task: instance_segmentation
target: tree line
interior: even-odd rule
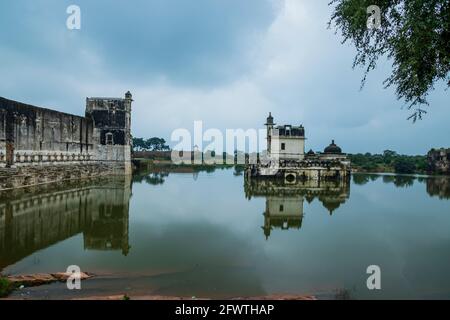
[[[133,138],[133,150],[136,151],[170,151],[170,148],[166,143],[165,139],[156,137],[146,139],[142,138]]]
[[[382,154],[360,153],[348,155],[353,168],[365,172],[388,172],[404,174],[419,173],[428,173],[428,165],[427,156],[423,155],[417,155],[413,156],[407,155],[401,155],[394,151],[390,150],[385,150]],[[165,139],[156,137],[146,139],[142,138],[133,138],[133,151],[170,151],[171,149],[166,143]],[[223,158],[226,159],[226,153],[224,153]],[[234,156],[236,159],[237,153],[236,151]]]
[[[404,174],[419,173],[426,173],[428,169],[427,157],[422,155],[411,156],[407,155],[401,155],[394,151],[390,150],[386,150],[381,154],[362,153],[354,154],[348,154],[353,168],[363,171],[370,172],[392,172]]]

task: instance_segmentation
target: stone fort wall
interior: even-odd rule
[[[38,107],[10,100],[0,97],[0,190],[53,182],[62,180],[75,179],[107,175],[127,174],[131,173],[131,95],[128,91],[124,98],[87,98],[85,117],[78,116]]]
[[[428,165],[428,170],[430,173],[450,175],[450,148],[446,149],[444,147],[440,149],[433,149],[429,151],[427,155]]]

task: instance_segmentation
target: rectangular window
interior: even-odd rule
[[[106,144],[108,145],[112,145],[114,144],[113,139],[113,134],[111,133],[107,133],[106,136]]]
[[[281,150],[285,150],[285,143],[281,143]]]
[[[284,211],[284,206],[282,205],[280,205],[279,211],[282,212]]]

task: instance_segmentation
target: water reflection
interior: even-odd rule
[[[140,183],[144,182],[150,185],[160,185],[164,183],[166,178],[169,176],[169,172],[161,171],[157,171],[153,172],[148,172],[145,174],[138,174],[133,176],[133,182],[137,182]],[[195,175],[194,178],[195,180]]]
[[[0,269],[12,264],[37,251],[50,246],[82,232],[85,250],[120,250],[124,256],[130,251],[128,230],[129,220],[129,201],[131,193],[130,178],[115,178],[106,180],[81,181],[48,185],[33,188],[21,189],[0,193]]]
[[[450,179],[443,177],[426,177],[354,174],[351,183],[337,182],[299,181],[293,184],[278,180],[245,180],[239,168],[215,171],[180,167],[174,170],[167,168],[140,172],[129,180],[111,179],[52,185],[0,194],[0,267],[6,273],[17,274],[60,271],[73,263],[90,273],[124,275],[124,279],[109,283],[120,294],[125,286],[159,295],[175,295],[205,297],[227,297],[264,295],[270,293],[299,293],[332,292],[337,288],[356,288],[352,293],[358,298],[401,298],[430,296],[449,297],[450,283],[445,276],[450,264],[446,254],[450,247],[448,206],[450,195]],[[366,286],[366,267],[378,263],[389,286],[380,292],[368,292]],[[82,294],[90,294],[84,289]]]
[[[330,215],[343,204],[344,204],[349,197],[350,193],[350,183],[347,181],[299,181],[291,183],[276,179],[245,179],[245,189],[246,198],[250,200],[253,197],[265,197],[264,225],[262,227],[266,239],[269,239],[272,229],[279,229],[284,230],[301,228],[304,215],[304,201],[311,203],[316,197],[328,211]]]
[[[450,199],[450,179],[447,177],[437,177],[433,179],[427,179],[426,182],[427,193],[431,196],[436,196],[440,198],[438,199]]]
[[[417,177],[409,175],[399,175],[387,174],[383,175],[377,174],[353,174],[353,182],[357,185],[364,185],[369,182],[373,182],[379,180],[377,179],[382,179],[383,183],[389,184],[391,183],[398,187],[411,187],[414,185],[414,181],[418,180],[419,182],[423,182],[424,177]]]
[[[386,175],[376,174],[353,174],[353,183],[357,185],[362,185],[382,179],[383,183],[392,184],[399,188],[405,188],[414,186],[414,182],[422,183],[426,183],[426,190],[428,194],[433,197],[435,196],[441,199],[450,199],[450,181],[449,177],[445,176],[424,176],[404,175],[384,174]]]
[[[140,183],[144,182],[150,185],[160,185],[164,183],[170,174],[177,174],[192,175],[193,180],[195,181],[198,179],[200,172],[213,173],[219,170],[227,170],[233,168],[233,175],[237,177],[238,176],[242,176],[245,169],[244,166],[240,166],[222,165],[218,166],[208,165],[200,165],[196,166],[184,165],[178,165],[174,166],[166,165],[168,166],[146,168],[142,168],[135,172],[133,176],[133,182],[137,182]]]

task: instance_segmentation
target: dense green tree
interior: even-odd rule
[[[137,151],[168,151],[171,149],[170,148],[166,143],[165,139],[156,137],[153,137],[145,140],[142,138],[133,138],[133,149]]]
[[[155,137],[153,137],[146,140],[146,144],[148,149],[154,151],[161,151],[165,145],[165,140],[161,138]]]
[[[393,157],[397,156],[397,152],[390,150],[386,150],[383,152],[383,156],[386,157]]]
[[[146,144],[144,139],[142,138],[134,138],[132,139],[133,143],[133,149],[137,151],[147,150],[146,149]]]
[[[387,165],[391,164],[392,162],[398,155],[395,151],[389,150],[385,150],[383,153],[383,162]]]
[[[426,97],[438,81],[443,81],[450,87],[450,0],[331,0],[330,4],[334,9],[328,26],[336,27],[336,32],[340,31],[343,37],[343,42],[349,41],[353,43],[357,51],[353,66],[362,66],[366,67],[364,77],[362,81],[363,86],[368,73],[376,67],[377,60],[383,56],[392,60],[392,73],[384,82],[386,87],[395,86],[398,99],[404,99],[409,109],[413,108],[413,112],[408,119],[418,120],[422,118],[422,114],[427,112],[422,107],[428,104]],[[373,11],[368,13],[368,7],[374,4],[380,8],[380,28],[368,28],[368,18],[372,18]]]
[[[368,153],[364,154],[348,154],[353,167],[360,170],[368,172],[387,172],[410,173],[425,173],[427,170],[427,157],[419,155],[417,156],[399,155],[396,151],[387,150],[380,154],[372,154]]]
[[[397,158],[394,162],[394,168],[396,173],[406,174],[410,174],[415,172],[416,171],[416,167],[412,159],[403,157],[401,158]]]

